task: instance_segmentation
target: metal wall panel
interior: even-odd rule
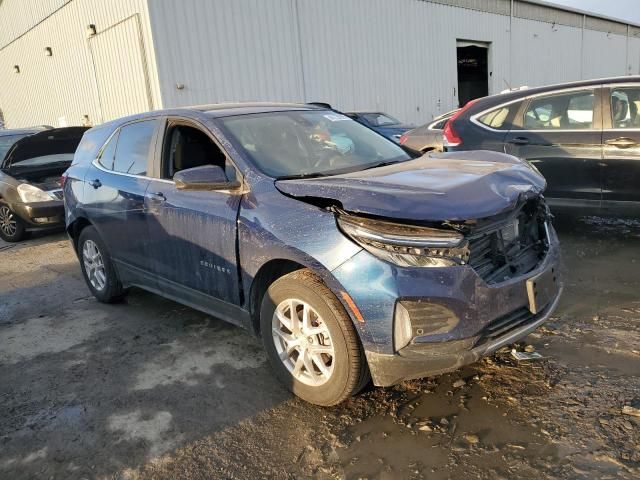
[[[513,86],[537,86],[552,83],[559,83],[581,79],[581,57],[580,46],[582,34],[582,29],[558,24],[552,27],[552,24],[518,18],[513,19],[513,55],[512,60]],[[622,56],[625,52],[619,52]]]
[[[71,0],[0,0],[1,5],[0,26],[0,48],[5,46],[42,21]]]
[[[620,23],[611,21],[606,19],[593,17],[591,16],[586,16],[585,23],[585,28],[587,29],[599,31],[607,33],[608,32],[626,36],[627,32],[627,25]]]
[[[516,1],[514,4],[514,16],[521,18],[559,24],[569,26],[582,27],[583,15],[567,11],[551,8],[541,5],[531,3]]]
[[[455,6],[485,12],[506,15],[510,15],[510,7],[511,0],[424,0],[434,3],[438,3],[451,6]]]
[[[301,58],[294,0],[225,0],[213,2],[206,0],[155,0],[149,3],[151,23],[155,33],[154,37],[163,102],[165,107],[221,102],[266,100],[299,102],[304,100]]]
[[[63,125],[77,125],[82,123],[84,115],[88,115],[91,122],[98,123],[102,120],[94,67],[90,53],[86,29],[88,24],[95,24],[99,33],[136,13],[140,16],[141,35],[144,40],[144,50],[150,76],[150,91],[154,106],[160,107],[160,99],[151,34],[149,27],[146,0],[111,0],[107,2],[92,0],[73,0],[17,40],[0,51],[0,108],[4,113],[7,127],[12,128],[40,124]],[[125,94],[128,84],[118,86],[122,94],[117,101],[126,106],[130,100]],[[44,54],[44,47],[51,47],[53,55],[49,57]],[[21,73],[14,73],[13,65],[19,65]],[[5,16],[4,3],[0,7],[0,16]],[[128,46],[120,53],[127,55]]]
[[[599,78],[614,75],[623,75],[627,73],[626,62],[626,37],[592,30],[585,30],[584,35],[584,45],[583,74],[584,78]]]

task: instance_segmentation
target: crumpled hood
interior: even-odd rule
[[[470,220],[493,216],[514,208],[522,198],[529,198],[540,194],[547,187],[544,178],[528,164],[510,155],[486,151],[433,153],[413,160],[378,168],[321,178],[278,180],[275,186],[283,193],[296,198],[312,197],[337,200],[346,211],[402,220],[420,221]]]

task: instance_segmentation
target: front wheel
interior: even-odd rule
[[[21,219],[4,203],[0,203],[0,237],[7,242],[17,242],[25,238],[25,226]]]
[[[261,315],[261,335],[271,364],[277,376],[294,394],[311,403],[323,406],[335,405],[360,391],[369,380],[369,373],[363,351],[352,323],[340,302],[318,277],[308,270],[299,270],[278,279],[269,288],[262,302]]]

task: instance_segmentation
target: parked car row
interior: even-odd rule
[[[511,92],[476,100],[415,130],[380,112],[344,114],[325,104],[231,104],[156,111],[119,119],[88,130],[79,127],[25,133],[6,150],[0,180],[0,228],[3,238],[16,241],[28,228],[50,227],[64,221],[89,289],[102,303],[118,301],[135,285],[248,329],[261,337],[276,375],[299,397],[320,405],[334,405],[357,392],[370,380],[381,386],[456,369],[527,335],[548,319],[558,303],[562,288],[558,270],[559,246],[544,195],[561,202],[635,202],[640,122],[640,78],[627,77]]]

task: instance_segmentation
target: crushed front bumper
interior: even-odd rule
[[[559,286],[557,293],[551,301],[543,310],[536,314],[529,314],[525,320],[520,322],[512,329],[507,328],[500,335],[491,337],[482,335],[472,338],[427,345],[409,345],[396,354],[388,355],[367,350],[366,354],[369,366],[375,385],[382,386],[390,386],[406,380],[436,375],[455,370],[465,365],[473,363],[483,357],[491,354],[503,346],[513,343],[525,337],[540,326],[551,316],[559,301],[563,286]],[[513,315],[515,320],[521,320],[515,311]]]
[[[63,226],[65,221],[64,214],[64,204],[62,200],[54,200],[50,201],[29,203],[14,203],[11,207],[15,214],[23,220],[29,230],[50,228],[54,228]]]

